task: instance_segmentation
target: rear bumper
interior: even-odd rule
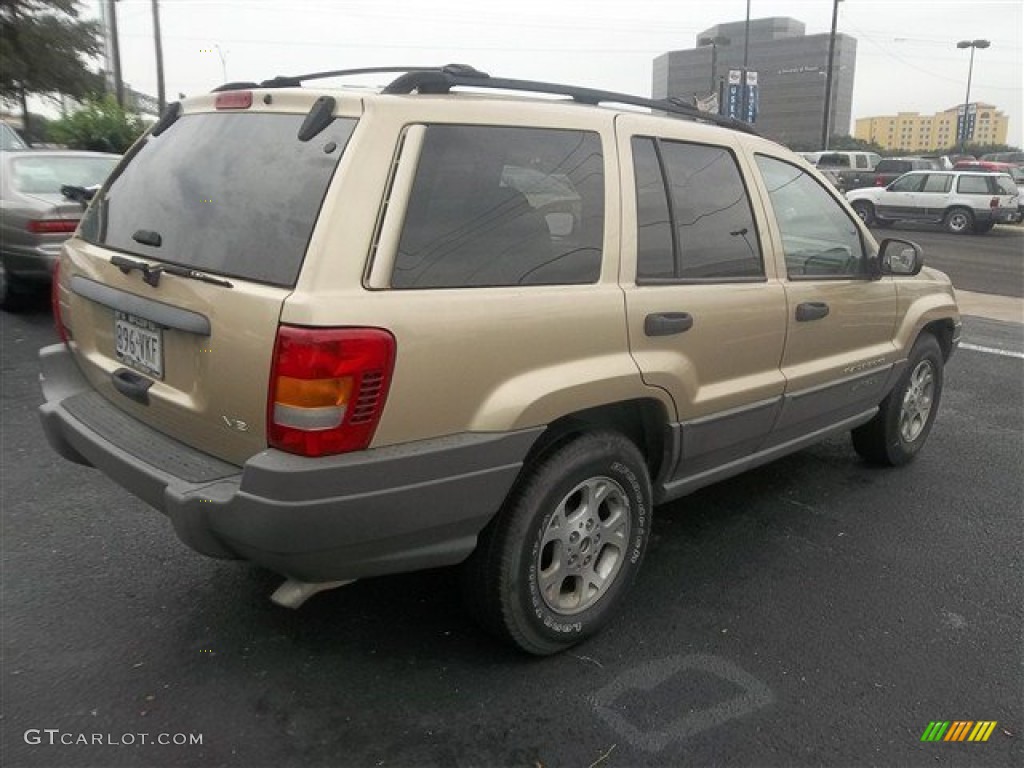
[[[342,580],[449,565],[465,560],[475,547],[478,533],[499,509],[540,429],[500,434],[467,434],[313,460],[266,449],[238,468],[178,442],[129,417],[90,388],[66,347],[57,344],[40,351],[44,400],[39,413],[48,442],[67,459],[96,467],[167,516],[181,539],[194,550],[213,557],[246,559],[295,579],[312,582]]]
[[[975,220],[981,222],[1006,223],[1017,221],[1019,214],[1019,209],[1015,207],[998,207],[978,210],[975,210]]]
[[[22,244],[17,245],[5,244],[2,255],[5,269],[12,275],[24,280],[30,280],[41,283],[49,281],[63,241],[53,243],[43,243],[33,246]]]

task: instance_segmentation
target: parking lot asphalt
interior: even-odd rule
[[[532,660],[497,644],[465,617],[450,570],[368,580],[317,596],[297,612],[275,607],[267,599],[279,579],[245,564],[207,560],[181,546],[164,519],[93,470],[66,463],[47,448],[38,425],[37,349],[55,339],[45,312],[3,317],[2,370],[2,755],[4,766],[387,766],[451,765],[591,766],[690,765],[790,766],[798,765],[1005,766],[1024,764],[1024,678],[1020,661],[1024,624],[1024,480],[1024,345],[1020,325],[971,316],[965,320],[965,345],[949,364],[940,415],[927,447],[914,463],[900,470],[871,469],[858,460],[846,439],[834,439],[656,510],[652,545],[628,607],[603,634],[555,658]],[[929,722],[996,721],[985,743],[921,742]],[[202,744],[152,744],[197,736]]]

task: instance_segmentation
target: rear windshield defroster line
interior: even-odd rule
[[[122,252],[211,273],[285,287],[294,286],[328,186],[356,124],[356,119],[338,118],[308,143],[297,139],[305,114],[251,113],[204,113],[182,116],[169,130],[156,137],[150,136],[89,209],[81,228],[82,237],[94,244]],[[160,247],[138,242],[133,235],[141,230],[160,232]]]

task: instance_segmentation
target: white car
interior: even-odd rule
[[[871,187],[852,190],[845,195],[856,212],[867,225],[884,226],[895,221],[912,221],[941,223],[948,232],[958,234],[971,232],[981,234],[990,231],[996,223],[1016,221],[1018,216],[1018,188],[1009,174],[977,171],[909,171],[885,187]]]

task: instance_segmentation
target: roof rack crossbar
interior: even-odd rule
[[[261,82],[260,87],[271,88],[300,87],[305,81],[338,77],[383,73],[401,73],[435,71],[443,71],[443,67],[416,66],[410,67],[392,66],[394,67],[377,67],[346,69],[320,72],[291,76],[287,75],[275,77]]]
[[[454,87],[484,88],[566,96],[578,102],[594,105],[603,104],[619,104],[647,108],[714,124],[754,135],[759,135],[757,131],[747,123],[733,118],[700,111],[695,107],[673,98],[657,100],[623,93],[546,82],[489,77],[484,73],[457,71],[455,66],[432,70],[427,68],[409,71],[384,88],[384,94],[433,93],[447,93]]]

